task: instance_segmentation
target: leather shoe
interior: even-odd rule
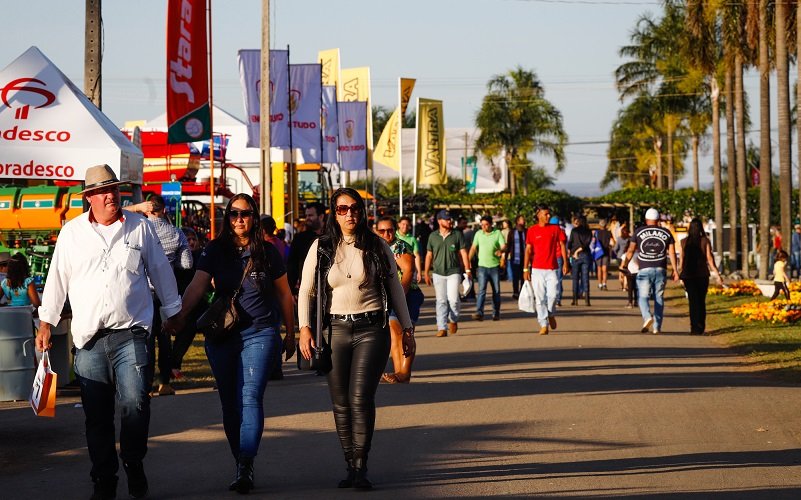
[[[448,325],[449,333],[452,334],[456,334],[458,330],[458,323],[456,322],[449,322]]]
[[[447,331],[443,329],[444,330],[438,330],[436,336],[437,337],[445,337],[448,335]]]
[[[246,494],[254,487],[253,468],[253,457],[240,457],[237,461],[236,479],[229,485],[229,491],[236,491],[241,494]]]
[[[347,476],[338,483],[338,488],[349,488],[353,486],[353,482],[355,478],[355,471],[353,465],[353,460],[347,460]]]
[[[354,478],[352,484],[352,488],[360,490],[368,490],[372,489],[372,483],[368,480],[366,476],[367,470],[366,464],[363,459],[357,459],[359,458],[353,460],[354,468]]]
[[[106,478],[102,478],[93,479],[94,483],[94,489],[90,500],[111,500],[116,498],[116,494],[118,478],[117,475]]]

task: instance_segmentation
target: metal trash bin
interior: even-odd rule
[[[57,387],[63,387],[67,385],[74,379],[73,368],[74,357],[72,352],[73,344],[72,336],[70,332],[71,322],[71,315],[61,319],[57,325],[51,328],[51,346],[49,353],[52,370],[58,374]]]
[[[0,401],[27,400],[30,394],[36,369],[35,340],[31,308],[26,306],[18,307],[0,307]]]

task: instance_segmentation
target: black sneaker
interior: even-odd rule
[[[128,490],[131,497],[136,498],[142,498],[146,496],[148,492],[148,484],[142,462],[134,462],[130,463],[123,463],[123,466],[128,478]]]
[[[118,478],[116,475],[108,478],[99,479],[93,479],[94,483],[94,489],[90,500],[108,500],[115,499],[117,487]]]

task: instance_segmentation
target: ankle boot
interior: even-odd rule
[[[578,295],[577,291],[574,291],[573,294],[571,304],[572,306],[576,306],[578,302]]]
[[[588,290],[585,296],[585,306],[589,306],[591,305],[590,300],[590,295]]]
[[[236,491],[241,494],[247,494],[254,486],[253,482],[254,478],[253,469],[253,457],[240,457],[237,461],[236,479],[229,485],[229,491]]]
[[[349,488],[353,486],[355,475],[355,471],[352,459],[346,457],[347,468],[346,466],[347,476],[338,483],[338,488]]]
[[[366,477],[367,470],[366,463],[366,459],[362,458],[357,458],[353,460],[354,476],[352,487],[359,490],[369,490],[372,488],[372,484]]]

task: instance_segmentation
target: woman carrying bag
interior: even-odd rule
[[[711,250],[711,245],[704,231],[700,219],[694,218],[690,223],[687,237],[681,241],[680,250],[680,271],[679,275],[684,284],[689,304],[690,324],[690,334],[695,335],[702,335],[705,330],[706,307],[705,302],[709,283],[710,269],[719,281],[720,276],[717,270]]]
[[[228,489],[247,494],[253,487],[253,461],[258,451],[264,425],[263,397],[268,379],[283,350],[288,360],[295,351],[293,302],[286,275],[286,270],[279,252],[262,238],[257,205],[251,196],[237,193],[229,202],[225,209],[223,226],[219,235],[207,245],[200,257],[195,276],[185,292],[180,317],[184,320],[194,308],[213,280],[216,296],[233,297],[238,319],[232,329],[213,339],[207,335],[205,344],[206,352],[217,386],[222,405],[224,430],[237,466],[235,479]],[[287,333],[282,345],[280,326],[282,317]]]
[[[375,394],[390,352],[390,336],[387,317],[390,306],[394,310],[402,326],[404,356],[409,356],[414,350],[414,331],[398,276],[394,257],[388,245],[368,228],[364,201],[354,189],[340,188],[331,196],[332,213],[326,220],[322,235],[312,245],[304,263],[298,302],[300,333],[299,351],[306,360],[310,359],[315,345],[311,326],[314,322],[318,291],[323,294],[321,302],[322,328],[326,331],[331,327],[331,358],[333,367],[327,376],[336,428],[347,465],[348,476],[339,483],[340,488],[370,489],[372,485],[366,477],[368,456],[375,424]],[[319,291],[314,286],[319,266],[323,285]]]

